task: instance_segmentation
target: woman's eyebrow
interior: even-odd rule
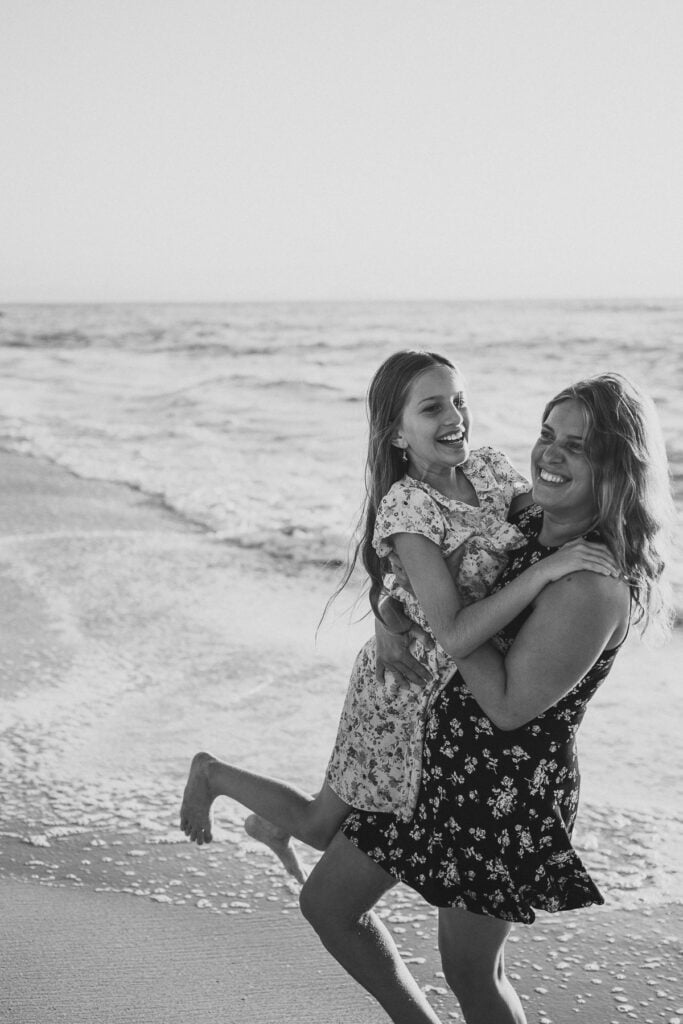
[[[582,434],[580,435],[574,434],[566,434],[567,439],[573,440],[584,441],[586,437]],[[556,433],[554,429],[546,423],[543,423],[541,429],[551,432],[555,435]]]

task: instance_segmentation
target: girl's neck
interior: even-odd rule
[[[544,511],[542,525],[538,535],[538,542],[547,547],[559,547],[568,542],[584,535],[594,528],[595,522],[594,516],[587,516],[582,519],[554,517],[552,513]]]
[[[457,500],[474,505],[478,505],[476,491],[464,472],[461,466],[446,469],[442,473],[431,471],[422,471],[410,463],[408,470],[409,475],[423,483],[427,484],[448,498]]]

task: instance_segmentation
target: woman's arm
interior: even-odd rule
[[[384,678],[385,670],[389,669],[399,683],[421,685],[426,685],[432,678],[431,672],[410,653],[410,641],[415,635],[420,635],[426,643],[433,643],[417,624],[405,615],[401,605],[395,600],[387,595],[380,600],[381,620],[375,617],[376,659],[375,676],[381,682]]]
[[[582,572],[567,576],[547,587],[535,602],[534,607],[505,658],[488,643],[459,662],[458,667],[469,689],[484,712],[499,729],[510,730],[519,728],[545,711],[568,693],[593,665],[603,650],[621,639],[628,622],[630,595],[625,581],[589,572]]]
[[[419,534],[397,534],[392,538],[396,552],[435,637],[450,656],[458,663],[478,648],[529,606],[547,584],[570,573],[587,569],[596,574],[611,575],[617,573],[612,557],[604,546],[580,540],[571,542],[552,555],[531,566],[499,591],[469,606],[464,605],[439,548],[434,542]]]

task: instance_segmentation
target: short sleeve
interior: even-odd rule
[[[503,452],[491,447],[480,448],[480,454],[488,464],[497,484],[504,494],[507,507],[514,497],[527,493],[531,490],[531,486],[527,478],[522,475],[512,464],[508,458]]]
[[[404,479],[394,484],[382,500],[378,510],[373,537],[373,545],[379,557],[386,557],[393,549],[389,539],[392,535],[399,533],[420,534],[441,547],[444,539],[446,527],[444,516],[437,503],[430,495]]]

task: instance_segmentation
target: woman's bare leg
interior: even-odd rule
[[[439,945],[445,977],[459,1000],[467,1024],[526,1024],[526,1017],[519,998],[505,973],[504,946],[512,925],[502,920],[457,909],[441,908],[439,912]]]
[[[391,935],[372,910],[378,899],[396,884],[396,880],[339,833],[334,838],[307,880],[301,892],[300,901],[303,914],[315,929],[324,945],[341,966],[378,1001],[395,1024],[439,1024],[439,1020],[401,958]]]
[[[296,874],[296,856],[289,843],[290,835],[317,849],[324,849],[349,811],[349,807],[325,783],[315,798],[279,780],[243,770],[203,752],[193,758],[183,798],[180,814],[180,826],[187,836],[200,845],[212,841],[212,804],[218,796],[229,796],[275,827],[271,830],[261,829],[254,819],[247,819],[250,823],[249,834],[271,846],[289,870]]]

